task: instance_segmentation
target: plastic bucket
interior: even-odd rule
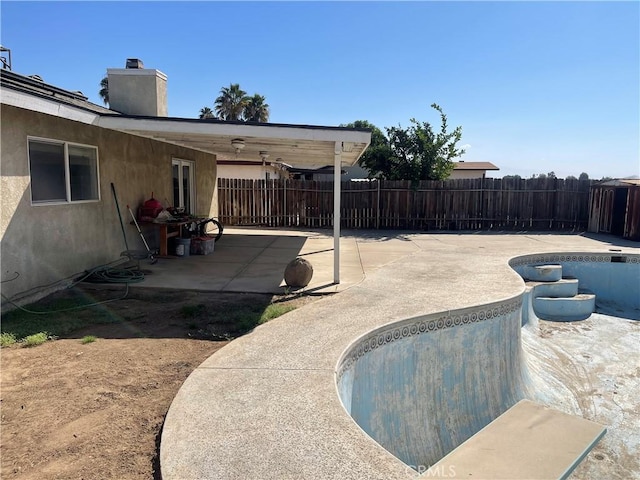
[[[176,256],[181,257],[186,257],[190,255],[191,239],[189,238],[176,238]]]

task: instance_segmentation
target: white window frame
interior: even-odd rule
[[[101,201],[99,157],[99,152],[97,146],[41,137],[27,136],[27,151],[29,174],[30,184],[29,189],[31,206],[69,205],[67,204],[93,203]],[[31,176],[31,158],[29,145],[31,141],[56,145],[62,145],[64,150],[65,176],[65,180],[66,200],[48,200],[34,201],[31,187],[32,183]],[[85,200],[71,200],[71,183],[69,161],[69,146],[81,147],[95,150],[96,168],[97,198]]]
[[[189,175],[190,195],[190,199],[191,210],[196,210],[196,184],[195,180],[196,176],[195,171],[196,166],[195,161],[177,158],[172,158],[172,183],[173,181],[173,167],[178,165],[178,184],[180,205],[172,205],[175,207],[183,207],[185,206],[183,186],[183,181],[182,166],[189,166]],[[196,211],[190,211],[191,214],[196,214]]]

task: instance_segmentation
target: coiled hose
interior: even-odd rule
[[[50,314],[82,309],[91,307],[124,299],[128,295],[130,283],[138,283],[144,280],[144,273],[138,269],[113,267],[112,264],[105,264],[84,272],[80,275],[76,274],[71,278],[76,278],[68,285],[65,288],[69,289],[82,282],[99,283],[125,283],[125,292],[121,297],[63,309],[59,310],[36,311],[23,307],[15,302],[13,298],[35,293],[39,287],[34,288],[10,298],[1,293],[2,299],[20,310],[33,314]],[[66,281],[71,277],[66,277],[67,278],[39,288],[47,288]],[[20,275],[16,271],[16,276],[12,279],[3,281],[2,283],[15,280]]]
[[[94,283],[138,283],[144,280],[144,273],[137,269],[119,268],[104,266],[92,270],[80,281],[84,281]],[[74,284],[79,282],[77,280]]]

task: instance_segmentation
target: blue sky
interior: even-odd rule
[[[501,168],[495,176],[554,172],[561,177],[587,172],[593,178],[640,175],[640,2],[115,2],[1,2],[1,45],[11,48],[14,72],[40,75],[45,81],[70,90],[80,90],[98,104],[99,83],[107,68],[123,68],[127,57],[141,58],[146,68],[157,68],[168,76],[169,116],[196,118],[201,107],[211,106],[221,87],[238,82],[246,92],[263,94],[271,108],[271,122],[332,126],[364,119],[379,127],[408,126],[411,117],[438,125],[439,117],[428,105],[438,103],[448,116],[450,127],[463,126],[462,144],[469,145],[464,161],[490,161]]]

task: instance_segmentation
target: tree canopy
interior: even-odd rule
[[[388,160],[392,154],[389,144],[389,141],[383,132],[376,126],[365,120],[358,120],[352,123],[339,125],[343,127],[367,129],[371,130],[371,142],[369,146],[365,151],[359,160],[359,164],[369,170],[371,177],[381,176],[383,175],[376,175],[376,172],[383,171],[389,168],[390,163]]]
[[[219,95],[214,102],[214,110],[205,106],[200,111],[199,118],[215,118],[223,120],[238,121],[267,122],[270,114],[269,107],[264,96],[257,94],[250,96],[236,83],[222,88]]]
[[[223,120],[230,120],[235,121],[240,120],[245,107],[248,101],[248,97],[245,91],[240,88],[239,84],[230,84],[229,87],[222,87],[220,94],[214,101],[215,111],[218,117]]]
[[[269,107],[264,96],[257,94],[255,94],[249,98],[244,108],[243,114],[243,118],[245,121],[262,122],[267,122],[269,117]]]
[[[456,145],[460,141],[463,127],[459,126],[448,132],[447,118],[441,107],[434,103],[430,106],[439,113],[441,122],[440,129],[437,133],[429,122],[420,122],[414,118],[410,119],[411,124],[408,128],[396,127],[385,127],[386,136],[376,127],[366,121],[360,120],[344,126],[355,128],[368,128],[372,130],[372,138],[370,146],[359,160],[359,164],[369,170],[371,177],[393,180],[439,180],[447,178],[453,169],[453,159],[461,156],[465,153],[464,149],[459,149]]]
[[[109,105],[109,96],[108,77],[106,74],[102,79],[100,83],[100,86],[99,95],[102,99],[105,105]]]
[[[200,110],[199,117],[201,119],[215,118],[215,115],[213,111],[210,107],[204,107]]]

